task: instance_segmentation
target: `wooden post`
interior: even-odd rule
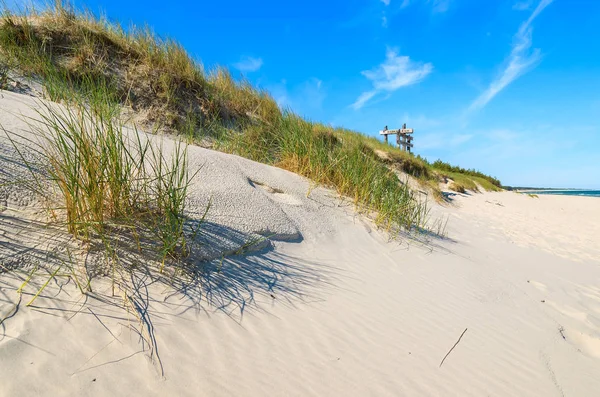
[[[402,149],[406,151],[411,152],[411,148],[413,145],[411,142],[413,138],[411,135],[414,131],[413,129],[406,128],[406,123],[404,123],[402,127],[402,129],[398,130],[398,135],[402,137],[401,141],[402,145]]]
[[[411,142],[413,138],[411,135],[414,131],[413,129],[406,128],[406,123],[404,123],[401,129],[395,129],[389,130],[386,125],[382,131],[380,131],[380,135],[384,135],[384,139],[386,144],[388,143],[388,135],[396,135],[396,143],[398,147],[405,151],[411,152],[413,145]]]

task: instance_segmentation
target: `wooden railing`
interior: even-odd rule
[[[397,146],[401,148],[406,151],[411,152],[411,150],[414,146],[412,142],[414,137],[411,135],[415,131],[411,128],[406,128],[406,124],[403,124],[403,127],[400,129],[395,129],[389,130],[386,125],[382,131],[380,131],[380,135],[384,135],[385,141],[388,144],[388,135],[396,135],[396,140]]]

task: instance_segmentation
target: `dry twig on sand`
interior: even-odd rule
[[[439,366],[440,367],[441,367],[443,363],[448,356],[458,344],[467,330],[467,328],[465,328],[465,329],[460,336],[457,341],[444,357],[441,362]]]

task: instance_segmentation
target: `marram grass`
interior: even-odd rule
[[[194,175],[189,171],[186,146],[177,142],[171,153],[165,154],[162,144],[133,129],[128,131],[113,114],[110,106],[96,107],[81,103],[66,107],[40,101],[40,108],[34,118],[28,119],[29,127],[36,138],[32,139],[16,136],[14,132],[4,131],[21,157],[31,175],[31,181],[27,185],[46,202],[49,211],[58,223],[62,223],[75,238],[85,241],[98,239],[105,243],[107,252],[112,253],[111,243],[112,235],[124,231],[136,240],[141,235],[152,235],[163,261],[169,258],[176,258],[187,253],[187,238],[184,230],[187,189]]]
[[[236,81],[226,68],[218,68],[208,72],[176,42],[158,37],[147,28],[140,29],[133,26],[127,29],[86,12],[79,12],[59,2],[54,7],[15,15],[5,11],[0,21],[0,56],[5,64],[42,79],[49,99],[70,102],[75,95],[93,106],[102,106],[113,110],[125,106],[141,116],[146,127],[161,128],[183,135],[189,143],[202,143],[258,161],[288,169],[334,189],[353,200],[359,209],[373,214],[380,225],[387,228],[403,228],[424,227],[427,209],[404,183],[396,176],[399,171],[416,178],[440,200],[442,196],[437,183],[438,174],[457,174],[468,182],[458,181],[469,189],[485,188],[497,189],[497,180],[473,170],[466,170],[440,162],[430,164],[424,159],[384,144],[375,139],[347,130],[310,122],[288,111],[282,111],[269,94],[254,87],[245,80]],[[176,222],[170,226],[171,230],[179,229]]]

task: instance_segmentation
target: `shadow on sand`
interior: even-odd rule
[[[268,312],[274,305],[294,306],[321,300],[329,289],[335,288],[341,273],[339,269],[275,251],[270,240],[209,222],[202,224],[190,256],[166,266],[162,273],[156,259],[132,249],[122,249],[130,244],[124,236],[119,258],[121,262],[116,276],[93,277],[90,290],[79,293],[73,271],[76,265],[66,266],[67,257],[65,245],[75,243],[72,239],[51,239],[57,229],[46,229],[42,223],[22,219],[0,211],[0,230],[4,231],[0,238],[0,342],[5,338],[13,338],[7,330],[7,324],[38,294],[37,299],[27,308],[49,315],[62,317],[69,321],[76,316],[91,316],[114,337],[106,323],[130,324],[138,324],[128,328],[139,336],[140,348],[150,356],[160,373],[164,375],[155,333],[157,324],[169,324],[172,318],[182,316],[188,311],[209,313],[222,312],[240,324],[246,311]],[[95,253],[93,248],[84,257],[82,266],[88,274],[107,274],[93,271],[94,264],[106,261],[93,260]],[[14,292],[24,283],[28,284],[21,293]],[[58,275],[51,274],[61,265]],[[44,241],[36,246],[35,241]]]

